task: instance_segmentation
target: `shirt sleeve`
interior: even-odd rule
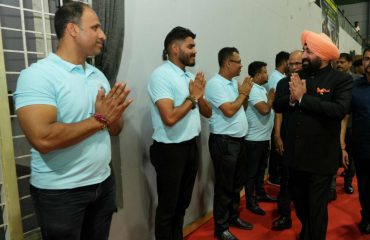
[[[47,74],[43,72],[38,72],[37,70],[28,68],[22,71],[17,81],[17,86],[15,94],[14,92],[15,105],[16,109],[18,109],[25,106],[37,104],[45,104],[49,105],[56,106],[56,95],[52,77]]]
[[[223,104],[227,102],[231,102],[226,93],[225,92],[225,86],[222,84],[218,82],[211,82],[206,85],[206,99],[213,105],[217,108],[218,108]]]
[[[267,97],[264,91],[262,91],[255,86],[252,86],[251,93],[250,91],[248,102],[254,106],[258,103],[261,102],[266,102]]]
[[[153,103],[156,103],[158,100],[167,98],[168,99],[174,100],[174,94],[172,89],[171,84],[169,79],[164,77],[162,74],[154,73],[153,73],[150,78],[148,87],[148,91],[151,99]]]

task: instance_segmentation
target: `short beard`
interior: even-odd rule
[[[186,66],[192,67],[195,66],[195,59],[194,62],[190,62],[189,59],[184,55],[186,54],[180,53],[179,57],[179,61]],[[191,56],[189,57],[194,57],[192,56]]]
[[[307,73],[312,73],[317,72],[320,68],[322,64],[322,63],[321,59],[317,58],[316,60],[310,61],[310,60],[306,58],[302,60],[303,66],[302,64],[303,70]],[[307,62],[308,62],[308,64],[304,63]]]

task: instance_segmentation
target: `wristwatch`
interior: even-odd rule
[[[196,99],[196,98],[192,96],[188,96],[187,98],[186,96],[186,100],[190,100],[192,103],[192,109],[195,109],[198,103],[198,99]]]

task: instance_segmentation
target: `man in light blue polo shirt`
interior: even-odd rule
[[[112,214],[116,210],[114,181],[111,176],[111,170],[109,166],[111,159],[111,148],[109,135],[118,135],[123,127],[122,114],[132,100],[126,100],[129,90],[125,90],[125,84],[119,83],[114,86],[112,90],[105,76],[99,70],[85,62],[87,56],[93,56],[99,54],[106,37],[100,26],[99,18],[89,5],[79,2],[72,2],[66,4],[55,13],[55,29],[59,42],[56,54],[51,54],[46,58],[41,60],[22,71],[17,83],[17,88],[14,95],[19,122],[27,138],[32,145],[32,149],[30,191],[43,238],[60,240],[71,239],[108,239]]]
[[[167,34],[164,43],[163,60],[167,60],[163,64],[154,70],[150,77],[148,88],[151,101],[151,117],[154,130],[153,137],[154,141],[150,148],[150,159],[157,172],[157,183],[158,203],[155,220],[155,236],[157,240],[179,240],[184,238],[182,230],[185,212],[190,203],[193,187],[199,164],[198,157],[197,138],[201,129],[200,114],[206,117],[210,117],[212,110],[203,96],[205,85],[204,75],[200,72],[195,76],[186,70],[186,66],[195,66],[196,50],[194,40],[196,35],[189,30],[182,27],[176,27]]]
[[[248,122],[249,128],[248,133],[245,137],[246,149],[246,154],[247,168],[246,173],[247,177],[245,185],[247,204],[247,209],[256,214],[261,215],[265,215],[265,211],[260,208],[257,202],[256,198],[273,199],[266,194],[263,186],[264,180],[264,176],[267,165],[271,132],[273,127],[274,118],[274,114],[272,110],[272,106],[275,94],[274,89],[270,89],[268,93],[262,85],[266,83],[268,79],[268,75],[265,62],[255,61],[248,65],[248,73],[253,79],[254,84],[250,93],[248,103],[248,107],[245,112]]]
[[[268,82],[264,85],[267,91],[271,89],[276,89],[278,82],[285,77],[288,72],[288,68],[289,52],[282,51],[275,55],[275,70],[272,71],[268,78]],[[274,140],[271,143],[271,148],[269,160],[269,167],[268,171],[269,173],[268,183],[279,186],[280,184],[280,172],[282,159],[281,155],[275,150]],[[270,137],[273,139],[273,136]]]
[[[263,85],[266,89],[267,91],[271,89],[276,89],[276,87],[279,81],[285,77],[288,72],[288,67],[289,53],[284,51],[282,51],[275,55],[275,68],[271,73],[268,78],[268,82]]]
[[[239,87],[237,81],[234,77],[239,76],[242,67],[241,60],[238,50],[233,47],[225,47],[218,52],[218,60],[220,68],[219,73],[214,76],[207,84],[206,89],[206,98],[210,103],[212,107],[212,115],[209,121],[210,129],[209,148],[213,163],[215,174],[214,197],[214,204],[213,208],[215,228],[214,234],[216,239],[225,239],[234,240],[238,239],[228,230],[230,226],[249,230],[253,228],[251,224],[240,219],[238,210],[240,201],[240,193],[245,181],[245,156],[244,137],[247,133],[248,129],[248,123],[244,111],[243,104],[246,107],[248,96],[252,86],[252,80],[246,77]]]

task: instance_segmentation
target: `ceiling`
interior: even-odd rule
[[[346,5],[358,3],[364,2],[368,2],[368,0],[334,0],[337,5]]]

